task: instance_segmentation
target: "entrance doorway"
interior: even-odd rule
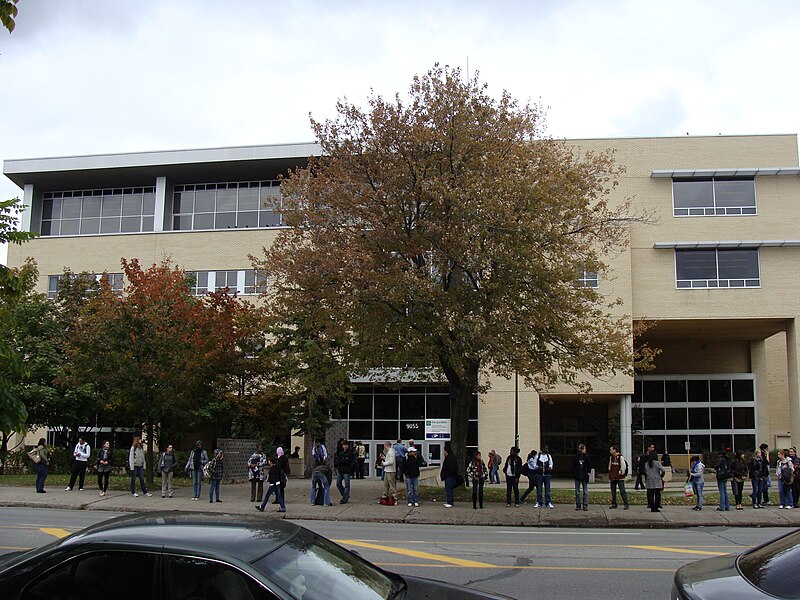
[[[423,442],[423,453],[428,466],[433,466],[440,467],[443,459],[443,450],[444,442],[439,441],[437,442]]]

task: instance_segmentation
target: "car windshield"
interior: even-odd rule
[[[395,582],[384,573],[361,558],[335,544],[308,531],[301,531],[292,539],[272,552],[252,563],[255,568],[266,575],[293,598],[297,600],[320,600],[332,598],[343,598],[349,600],[385,600],[393,596],[399,582]]]
[[[800,530],[752,550],[741,556],[738,561],[738,567],[742,575],[756,587],[767,593],[780,598],[798,598],[798,590],[800,590]]]

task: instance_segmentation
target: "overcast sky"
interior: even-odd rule
[[[372,89],[383,95],[406,91],[412,77],[428,70],[435,62],[477,71],[495,94],[506,88],[519,101],[541,102],[548,109],[548,134],[557,137],[588,137],[723,134],[794,133],[800,131],[800,1],[528,1],[524,2],[323,0],[303,2],[256,0],[21,0],[15,33],[0,30],[0,74],[4,99],[0,141],[0,159],[146,150],[312,141],[307,115],[333,117],[335,101],[342,96],[361,104]],[[19,195],[19,189],[2,176],[0,199]]]

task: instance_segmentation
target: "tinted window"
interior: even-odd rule
[[[168,586],[171,600],[219,599],[254,600],[271,599],[275,597],[247,574],[217,562],[188,557],[170,556],[168,560]]]
[[[718,180],[714,181],[715,203],[717,207],[751,207],[755,206],[755,182],[752,180]]]
[[[723,250],[718,251],[719,270],[719,279],[725,279],[748,278],[759,279],[758,250],[754,249],[748,250]]]
[[[713,182],[710,180],[691,180],[689,181],[673,181],[673,190],[674,204],[675,208],[709,207],[713,207],[714,203],[713,194]]]
[[[156,596],[155,558],[153,554],[132,552],[98,552],[84,555],[70,560],[41,577],[26,588],[20,597],[24,600],[139,600]],[[121,585],[121,578],[126,574],[134,584]]]
[[[678,280],[717,279],[716,256],[716,250],[676,250],[676,271]]]

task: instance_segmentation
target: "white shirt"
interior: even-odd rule
[[[80,444],[79,442],[75,447],[74,452],[75,460],[77,461],[86,462],[90,455],[91,449],[88,443]]]

